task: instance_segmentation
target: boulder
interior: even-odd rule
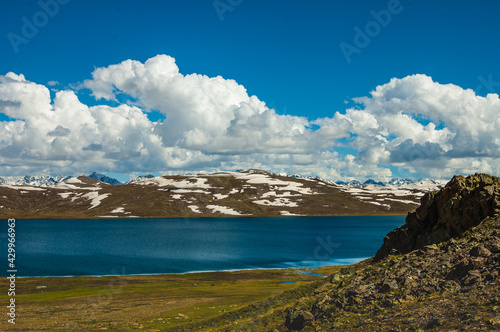
[[[303,329],[307,326],[311,326],[314,319],[314,317],[312,313],[308,311],[297,310],[293,309],[289,309],[288,312],[285,324],[286,327],[293,331],[294,330],[299,331]]]
[[[382,293],[386,293],[390,291],[398,288],[398,286],[397,282],[393,281],[384,281],[382,285],[379,290]]]

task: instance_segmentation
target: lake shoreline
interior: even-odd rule
[[[298,270],[303,271],[325,268],[339,268],[357,264],[373,257],[353,258],[351,262],[343,264],[329,264],[305,267],[258,268],[250,268],[234,269],[218,270],[196,271],[192,271],[177,273],[160,273],[138,274],[121,274],[99,275],[78,275],[56,276],[17,276],[16,279],[41,278],[82,278],[86,277],[91,278],[123,277],[137,277],[160,276],[170,276],[193,275],[213,273],[230,273],[241,272],[264,271],[271,271]]]
[[[409,213],[396,213],[366,214],[360,213],[362,214],[335,214],[313,215],[241,215],[237,216],[227,215],[203,215],[186,217],[172,216],[149,216],[145,217],[137,216],[124,218],[119,216],[114,217],[86,217],[60,216],[51,217],[43,216],[39,216],[19,217],[21,218],[2,216],[0,219],[31,220],[62,220],[66,219],[73,220],[85,220],[89,219],[94,220],[126,220],[149,219],[209,219],[222,218],[233,219],[256,218],[295,218],[306,217],[310,218],[335,217],[372,217],[395,216],[407,216]]]
[[[193,271],[181,273],[163,273],[141,274],[123,274],[101,275],[80,275],[58,276],[16,276],[16,279],[51,279],[60,278],[64,279],[91,278],[98,278],[102,279],[109,278],[129,277],[136,278],[161,277],[197,276],[208,274],[217,274],[222,273],[226,274],[235,273],[254,273],[265,272],[278,273],[290,271],[297,271],[305,274],[310,273],[306,271],[316,272],[318,270],[323,270],[338,269],[352,265],[355,265],[369,259],[374,257],[368,257],[354,263],[348,264],[328,265],[305,267],[294,267],[272,268],[250,268],[246,269],[224,270],[198,271]]]

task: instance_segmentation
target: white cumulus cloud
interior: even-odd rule
[[[479,97],[472,91],[451,84],[443,85],[424,75],[413,75],[378,86],[368,97],[354,98],[359,107],[335,113],[330,117],[309,120],[303,117],[278,114],[256,96],[250,96],[245,88],[233,80],[196,74],[183,75],[170,55],[157,55],[144,63],[129,60],[95,70],[83,86],[90,89],[98,104],[93,106],[82,103],[73,90],[58,91],[52,100],[49,87],[27,80],[23,74],[8,73],[0,78],[0,112],[13,120],[0,122],[0,175],[20,175],[24,173],[66,173],[77,174],[94,170],[123,173],[218,169],[257,168],[278,171],[284,170],[334,179],[347,178],[368,178],[383,179],[392,176],[390,165],[424,176],[448,177],[454,174],[483,171],[499,175],[498,160],[500,153],[500,102],[497,94]],[[161,112],[167,119],[155,122],[148,120],[150,110]],[[119,103],[123,95],[129,102]]]

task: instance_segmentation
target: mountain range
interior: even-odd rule
[[[369,186],[401,186],[424,181],[433,181],[426,179],[421,179],[416,181],[406,178],[401,179],[397,178],[392,178],[388,181],[377,181],[372,179],[368,179],[363,182],[357,180],[341,181],[332,182],[332,181],[315,176],[304,176],[294,173],[277,173],[278,176],[302,179],[312,179],[332,184],[333,183],[342,186],[358,188],[365,188]],[[61,175],[57,176],[43,175],[37,175],[35,176],[27,175],[20,179],[10,179],[0,177],[0,185],[10,185],[27,186],[48,187],[53,186],[58,183],[63,182],[73,177],[79,177],[77,176],[73,176]],[[154,178],[154,175],[141,175],[125,183],[123,183],[116,179],[97,172],[93,172],[86,177],[102,182],[114,185],[118,185],[134,183],[150,178]],[[242,172],[245,170],[239,170],[235,172]]]
[[[394,180],[392,184],[381,185],[373,182],[365,182],[360,187],[351,184],[342,185],[317,178],[279,175],[258,170],[155,177],[151,175],[141,176],[125,184],[101,174],[93,173],[89,176],[67,177],[26,177],[13,183],[8,182],[0,185],[0,216],[6,218],[70,218],[191,217],[242,216],[284,216],[305,215],[309,216],[342,215],[403,215],[415,209],[424,193],[440,189],[447,181],[426,180],[413,183],[405,180]]]

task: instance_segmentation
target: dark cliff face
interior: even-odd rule
[[[500,178],[484,174],[476,174],[466,178],[462,176],[456,176],[440,191],[426,194],[422,199],[421,206],[413,213],[409,213],[406,219],[406,224],[394,230],[387,235],[382,246],[375,256],[375,260],[379,260],[385,257],[391,252],[401,254],[408,253],[416,249],[421,249],[426,245],[435,244],[458,236],[467,230],[477,225],[488,216],[498,215],[500,211]]]

